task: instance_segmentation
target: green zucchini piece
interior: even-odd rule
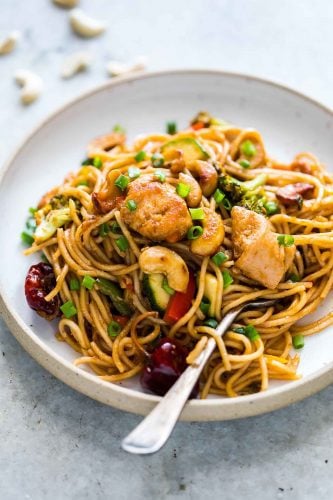
[[[109,280],[102,278],[97,278],[96,281],[99,290],[105,295],[109,296],[111,300],[112,304],[119,314],[126,316],[132,316],[133,311],[130,305],[124,300],[122,291],[120,287],[115,283]]]
[[[177,158],[176,151],[181,150],[183,154],[183,158],[185,162],[189,162],[197,160],[205,160],[209,158],[209,154],[207,152],[199,143],[196,139],[188,137],[184,137],[186,138],[181,138],[169,141],[161,147],[161,151],[166,161],[171,160]]]
[[[143,289],[144,293],[147,297],[153,310],[163,313],[166,309],[171,296],[163,289],[163,285],[164,275],[159,273],[152,274],[145,274],[143,280]]]

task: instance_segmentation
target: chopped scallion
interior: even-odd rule
[[[164,183],[166,179],[166,174],[161,171],[157,170],[156,172],[155,170],[154,176],[162,183]]]
[[[164,291],[170,295],[173,295],[175,292],[175,290],[169,286],[167,279],[168,278],[164,278],[162,283],[162,287]]]
[[[205,297],[203,297],[201,302],[199,306],[200,310],[202,311],[204,315],[207,315],[209,311],[210,305],[211,305],[210,300]]]
[[[304,340],[304,336],[302,334],[298,334],[292,337],[293,348],[294,347],[295,349],[299,349],[303,348],[305,344]]]
[[[239,161],[240,166],[241,166],[245,169],[249,169],[251,165],[249,161],[245,159]]]
[[[158,153],[154,153],[151,158],[152,162],[152,165],[157,168],[163,166],[165,161],[163,155],[162,155]]]
[[[124,134],[126,133],[126,130],[119,124],[115,124],[113,128],[113,132]]]
[[[126,202],[126,204],[127,208],[131,211],[135,211],[137,208],[137,203],[135,202],[136,201],[131,199]]]
[[[252,341],[258,340],[260,337],[259,333],[258,332],[255,327],[251,324],[248,324],[244,329],[244,334]]]
[[[118,178],[115,181],[115,185],[122,191],[124,191],[127,187],[129,183],[129,178],[126,176],[122,174],[120,174]]]
[[[256,147],[251,140],[245,140],[241,145],[240,147],[241,153],[250,158],[254,156],[256,156],[255,155],[257,151]]]
[[[219,266],[221,265],[228,260],[228,256],[223,252],[222,251],[217,253],[212,257],[212,261],[213,261],[215,265]]]
[[[115,220],[111,225],[111,232],[115,234],[121,234],[122,232],[122,231],[119,225]]]
[[[229,211],[232,209],[232,205],[228,198],[225,197],[222,201],[222,204],[225,209]]]
[[[294,273],[292,273],[291,275],[290,273],[289,279],[293,282],[295,283],[301,281],[301,280],[300,276]]]
[[[89,275],[85,275],[82,281],[82,286],[83,286],[88,289],[91,290],[94,286],[96,280],[92,277]]]
[[[128,175],[131,180],[138,178],[141,174],[141,170],[137,167],[129,167],[128,170]]]
[[[229,271],[228,270],[224,270],[222,271],[223,281],[223,288],[225,289],[230,285],[233,283],[233,279]]]
[[[110,337],[117,337],[121,330],[121,326],[118,322],[114,321],[111,321],[107,327],[107,332]]]
[[[134,157],[134,158],[136,162],[140,162],[144,160],[145,160],[146,156],[146,152],[142,150],[138,152]]]
[[[192,240],[199,238],[203,233],[203,228],[200,226],[193,226],[188,230],[187,235],[187,239]]]
[[[70,290],[72,291],[76,291],[80,290],[80,283],[79,279],[75,278],[71,278],[73,279],[70,279]]]
[[[32,215],[34,215],[38,210],[38,209],[34,207],[30,207],[29,209],[29,213]]]
[[[273,215],[279,213],[279,208],[278,204],[274,201],[266,201],[268,202],[264,203],[264,207],[267,215]]]
[[[89,158],[86,159],[81,162],[82,167],[83,166],[91,166],[93,163],[93,159]]]
[[[225,195],[220,189],[216,189],[213,196],[216,203],[218,204],[222,203],[225,197]]]
[[[286,234],[284,235],[279,235],[277,236],[277,240],[280,246],[289,247],[293,245],[294,243],[294,239],[292,235],[288,235]]]
[[[95,157],[93,160],[93,166],[99,169],[103,166],[103,163],[100,157]]]
[[[216,328],[218,325],[218,321],[217,321],[213,318],[208,318],[208,319],[204,321],[203,325],[212,328],[216,329]]]
[[[200,208],[190,208],[189,211],[192,219],[195,220],[203,220],[204,218],[204,211],[202,207],[198,207]]]
[[[66,301],[61,307],[60,305],[60,310],[63,312],[64,316],[68,319],[77,314],[77,310],[75,306],[72,301]]]
[[[173,121],[169,121],[171,122],[167,122],[166,126],[166,130],[168,134],[173,135],[177,133],[177,123]]]
[[[24,244],[31,246],[33,244],[34,240],[33,236],[25,231],[21,233],[21,239]]]
[[[186,198],[190,192],[191,187],[186,184],[180,182],[176,187],[176,191],[179,196],[183,198]]]
[[[115,240],[115,242],[117,246],[120,250],[124,252],[128,249],[129,245],[128,241],[124,236],[120,236],[119,238]]]
[[[110,228],[108,224],[106,223],[104,223],[99,226],[99,236],[104,237],[106,237],[109,232],[110,232]]]

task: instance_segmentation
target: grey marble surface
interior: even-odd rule
[[[145,457],[131,456],[120,450],[119,441],[139,421],[138,417],[104,406],[77,393],[51,376],[26,354],[0,319],[0,496],[1,500],[24,499],[174,499],[239,498],[282,499],[331,499],[333,495],[333,387],[329,388],[302,402],[274,413],[244,420],[218,423],[180,423],[164,449],[157,455]],[[85,90],[106,79],[105,64],[108,59],[131,60],[142,53],[149,58],[149,69],[184,67],[218,68],[249,73],[286,83],[333,107],[333,28],[333,3],[328,0],[279,0],[167,0],[81,0],[81,6],[94,15],[106,19],[110,29],[101,38],[82,40],[72,34],[68,26],[67,11],[54,7],[50,0],[0,0],[0,35],[11,29],[21,29],[24,37],[14,54],[0,58],[0,163],[5,160],[18,142],[50,111]],[[13,81],[14,71],[23,67],[37,71],[45,81],[46,89],[41,99],[30,107],[23,108],[18,102],[18,89]],[[59,68],[65,55],[85,47],[95,53],[95,63],[90,71],[65,82],[59,79]]]

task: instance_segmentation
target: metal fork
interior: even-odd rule
[[[147,416],[143,420],[122,442],[122,448],[129,453],[138,454],[150,454],[156,452],[165,444],[171,433],[193,389],[206,363],[209,359],[216,346],[215,340],[211,337],[203,350],[192,365],[187,368],[178,379],[161,400]],[[247,309],[259,309],[269,307],[275,304],[276,300],[258,300],[244,304],[239,307],[228,312],[216,328],[216,332],[221,338],[241,312]]]

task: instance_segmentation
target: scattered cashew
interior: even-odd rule
[[[53,3],[61,7],[70,8],[74,7],[79,4],[79,0],[53,0]]]
[[[112,76],[120,76],[129,73],[137,72],[145,70],[147,65],[147,59],[143,56],[139,56],[133,64],[128,64],[122,63],[118,61],[111,61],[108,63],[106,68],[109,75]]]
[[[200,160],[196,160],[186,165],[188,169],[193,175],[194,177],[198,178],[200,186],[202,190],[203,195],[207,197],[211,195],[215,190],[217,186],[218,179],[218,175],[216,170],[211,164],[205,161]]]
[[[92,18],[88,16],[80,9],[76,8],[71,11],[69,15],[70,24],[74,32],[80,36],[88,38],[97,36],[101,34],[105,31],[106,27],[105,23],[101,21]]]
[[[139,266],[144,273],[150,274],[159,273],[164,274],[167,278],[169,286],[175,290],[181,292],[185,292],[187,288],[189,280],[189,272],[185,262],[176,252],[161,246],[156,246],[144,249],[139,258]]]
[[[191,208],[196,207],[200,204],[202,197],[202,192],[200,187],[197,181],[190,175],[185,174],[181,172],[179,175],[179,181],[189,186],[190,187],[190,191],[187,197],[186,198],[187,205]]]
[[[9,33],[7,37],[0,41],[0,55],[3,55],[8,54],[13,51],[17,43],[21,36],[20,32],[18,31],[13,31]]]
[[[15,75],[15,80],[22,88],[20,95],[21,101],[24,104],[30,104],[38,98],[42,92],[43,88],[43,82],[41,78],[36,74],[28,70],[18,70]]]
[[[223,222],[221,216],[214,211],[208,208],[203,208],[204,214],[204,218],[202,222],[203,230],[203,234],[198,238],[194,240],[191,240],[191,244],[190,248],[193,253],[202,256],[208,256],[214,254],[223,241],[225,232]]]
[[[72,54],[65,59],[62,66],[61,71],[61,76],[65,79],[70,78],[79,72],[86,70],[89,66],[91,64],[92,58],[91,54],[88,52],[83,51],[77,52]]]

